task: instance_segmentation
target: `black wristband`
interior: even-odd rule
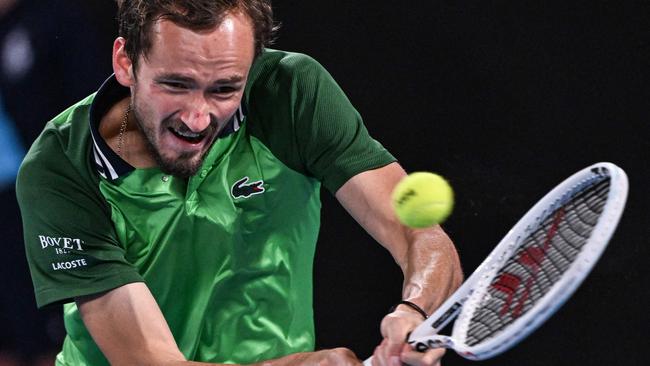
[[[394,312],[398,305],[403,304],[408,306],[419,313],[426,320],[428,317],[427,313],[424,310],[414,303],[409,301],[403,300],[397,304],[392,307],[389,311],[390,313]]]

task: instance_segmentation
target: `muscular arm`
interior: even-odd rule
[[[139,282],[125,285],[105,293],[77,298],[76,302],[84,323],[99,347],[112,365],[143,364],[154,360],[165,364],[185,360],[176,344],[169,328],[161,312],[152,295],[144,283]]]
[[[85,325],[101,350],[112,365],[161,365],[165,366],[188,365],[210,365],[206,363],[186,361],[176,343],[163,315],[149,290],[144,283],[138,282],[125,285],[104,293],[77,298],[76,302]],[[361,365],[351,351],[341,348],[337,349],[295,354],[277,359],[254,364],[256,366],[296,366],[335,365],[356,366]]]
[[[380,243],[391,253],[404,275],[402,298],[418,305],[430,314],[457,288],[462,280],[462,274],[458,257],[454,245],[440,226],[424,229],[411,229],[402,225],[394,215],[390,200],[392,189],[406,173],[396,162],[384,167],[358,174],[345,183],[336,193],[336,197],[351,215]],[[439,365],[439,360],[445,350],[431,350],[424,354],[413,352],[404,342],[408,333],[412,330],[423,320],[421,316],[408,306],[400,305],[382,320],[381,329],[384,340],[374,353],[373,365],[398,365],[404,362],[413,365]]]
[[[439,226],[425,229],[411,229],[400,224],[393,212],[390,202],[390,195],[394,186],[406,173],[396,162],[378,169],[364,172],[353,177],[336,192],[336,197],[346,209],[365,229],[373,237],[388,250],[401,268],[404,275],[403,299],[414,302],[430,313],[459,285],[462,278],[459,260],[453,243]]]

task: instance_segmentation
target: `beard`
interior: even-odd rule
[[[205,141],[204,148],[198,152],[193,151],[183,152],[175,156],[164,155],[157,141],[156,137],[168,131],[175,131],[183,133],[192,131],[175,115],[171,115],[163,119],[159,125],[145,123],[146,120],[140,115],[136,106],[133,111],[138,127],[142,133],[148,150],[151,153],[162,172],[173,176],[186,179],[196,174],[203,162],[203,158],[216,138],[218,127],[218,122],[215,116],[210,115],[210,124],[200,134]]]

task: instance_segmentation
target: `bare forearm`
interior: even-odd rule
[[[404,281],[402,298],[416,304],[428,314],[432,313],[454,290],[460,284],[462,277],[459,260],[453,243],[440,227],[414,230],[402,226],[394,230],[396,237],[391,246],[391,251],[404,274]],[[395,310],[384,317],[381,323],[381,333],[385,340],[375,350],[373,356],[379,364],[397,364],[394,360],[399,357],[399,364],[406,362],[419,365],[438,365],[444,351],[436,350],[430,350],[426,353],[420,353],[409,350],[404,341],[410,332],[422,323],[423,319],[416,310],[405,304],[400,304]]]
[[[269,360],[247,365],[250,366],[295,366],[299,365],[308,357],[309,353],[296,353],[273,360]],[[224,365],[226,364],[206,363],[202,362],[186,361],[175,361],[167,365],[169,366],[202,366],[211,365],[215,366],[220,365]]]
[[[247,366],[337,366],[361,366],[360,362],[351,350],[343,348],[337,348],[333,349],[329,349],[312,352],[305,352],[288,355],[277,359],[259,362]],[[179,366],[220,365],[222,364],[215,364],[186,361],[179,361],[174,363],[164,364],[170,366]]]
[[[462,273],[458,256],[454,245],[448,236],[440,227],[438,226],[429,229],[413,230],[407,229],[406,236],[408,244],[405,260],[400,264],[404,274],[403,299],[416,303],[429,313],[436,309],[462,282]]]
[[[454,245],[444,231],[438,226],[426,229],[409,229],[400,223],[394,213],[390,196],[394,186],[407,174],[396,162],[381,168],[361,173],[350,179],[335,195],[350,214],[380,243],[389,251],[404,273],[403,299],[412,301],[430,312],[443,302],[463,280],[458,257]]]

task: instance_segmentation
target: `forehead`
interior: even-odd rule
[[[213,67],[219,64],[232,64],[252,62],[255,47],[253,27],[249,17],[240,13],[228,13],[218,25],[211,29],[197,31],[182,27],[168,20],[163,19],[156,22],[152,28],[152,45],[145,61],[149,66],[172,67],[178,68],[187,67]]]

